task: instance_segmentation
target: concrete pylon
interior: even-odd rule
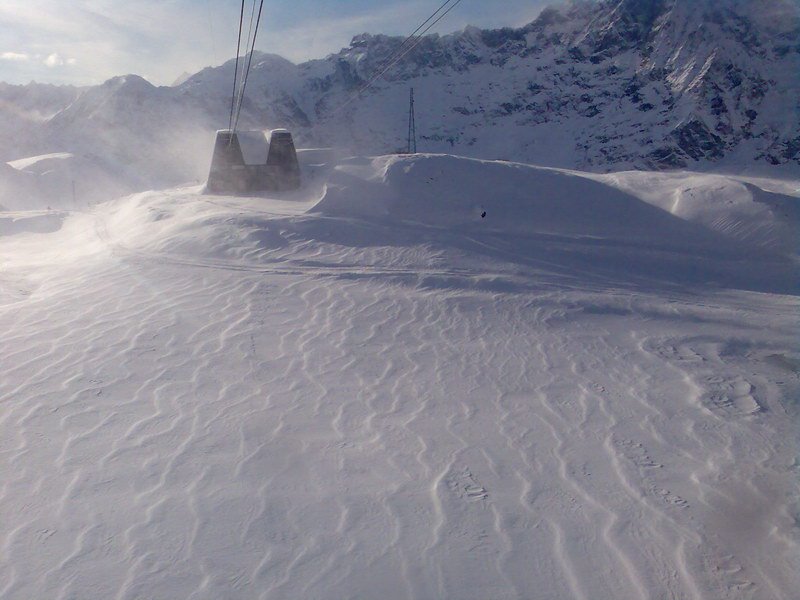
[[[272,131],[269,144],[269,150],[266,163],[267,170],[273,173],[277,179],[278,189],[296,189],[300,184],[300,171],[296,151],[291,133],[284,129],[277,129]]]
[[[300,170],[296,152],[291,133],[284,129],[276,129],[271,134],[265,164],[247,164],[237,133],[229,130],[221,130],[217,133],[208,181],[206,189],[209,193],[234,194],[263,191],[275,191],[295,189],[300,186]],[[263,142],[267,143],[264,134],[260,132]]]
[[[249,190],[252,186],[237,134],[229,130],[219,130],[216,134],[216,138],[207,185],[207,191],[214,193],[243,193]]]

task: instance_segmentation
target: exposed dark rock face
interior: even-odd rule
[[[722,138],[716,135],[709,130],[705,123],[700,120],[695,118],[690,121],[686,124],[674,130],[672,135],[676,140],[678,148],[686,155],[695,160],[707,159],[712,160],[720,158],[724,156],[725,144]]]

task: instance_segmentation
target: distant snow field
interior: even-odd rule
[[[64,153],[4,165],[0,223],[0,449],[0,599],[440,598],[467,599],[794,599],[800,586],[798,511],[798,236],[800,182],[696,174],[628,172],[599,175],[442,155],[336,158],[307,152],[302,190],[268,197],[205,196],[199,186],[100,201],[70,190],[70,181],[90,164]]]

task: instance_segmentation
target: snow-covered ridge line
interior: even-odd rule
[[[243,128],[290,127],[300,146],[347,146],[356,153],[382,154],[404,148],[408,87],[416,88],[419,149],[593,171],[687,168],[697,170],[798,172],[800,161],[800,22],[798,4],[787,0],[699,2],[687,0],[606,0],[599,2],[578,2],[545,10],[533,23],[518,29],[481,30],[471,27],[449,36],[430,35],[367,93],[336,112],[401,42],[402,38],[366,34],[355,37],[349,47],[322,59],[296,65],[278,56],[257,54],[242,115]],[[99,86],[81,90],[41,86],[0,86],[0,132],[24,126],[25,134],[14,136],[15,145],[1,149],[0,161],[58,152],[95,156],[130,169],[124,178],[131,189],[142,189],[136,178],[168,184],[204,180],[210,156],[210,134],[227,120],[233,60],[221,66],[205,69],[173,87],[155,87],[135,75],[115,78]],[[44,122],[18,116],[43,107],[53,116]]]

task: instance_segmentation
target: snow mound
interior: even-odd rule
[[[69,153],[52,153],[43,155],[24,158],[0,165],[0,205],[7,210],[35,210],[47,208],[72,210],[85,208],[91,204],[130,193],[131,189],[119,176],[118,170],[107,165],[99,158],[91,155],[80,156]]]
[[[671,243],[702,241],[701,230],[622,191],[574,172],[500,161],[485,161],[445,155],[420,155],[412,157],[394,156],[377,158],[370,162],[365,159],[354,159],[337,167],[337,186],[329,189],[324,200],[316,207],[324,214],[382,214],[401,221],[439,227],[462,228],[472,231],[483,229],[526,235],[537,234],[639,240],[665,238]],[[372,187],[376,193],[352,193],[353,186]],[[349,179],[349,186],[341,185]]]
[[[200,194],[200,186],[171,191],[142,193],[98,207],[105,237],[119,252],[142,259],[246,270],[301,268],[348,269],[350,276],[363,268],[391,269],[419,285],[438,287],[475,285],[476,279],[441,273],[440,267],[465,261],[487,271],[484,283],[490,287],[524,289],[517,271],[532,269],[599,285],[630,285],[637,281],[672,285],[709,284],[756,290],[793,290],[793,262],[770,246],[746,246],[700,219],[684,218],[660,207],[663,197],[649,202],[606,182],[581,173],[496,161],[484,161],[445,155],[355,157],[314,164],[325,155],[306,156],[303,187],[295,192],[264,197],[226,197]]]
[[[280,218],[278,214],[266,214],[258,206],[258,199],[206,196],[200,193],[200,187],[182,188],[169,193],[149,192],[134,195],[100,208],[105,219],[104,226],[118,245],[139,253],[157,255],[164,254],[179,255],[187,259],[237,258],[258,251],[266,252],[284,245],[280,240]],[[277,211],[281,201],[272,200],[268,206]],[[299,210],[287,201],[290,209]]]
[[[488,161],[445,155],[418,155],[347,159],[336,166],[329,179],[327,191],[315,210],[330,216],[386,217],[396,222],[412,223],[473,233],[492,231],[525,236],[543,235],[646,243],[655,248],[713,247],[716,252],[751,252],[787,255],[796,255],[800,220],[800,198],[765,190],[755,185],[724,176],[687,173],[667,174],[636,172],[602,175],[499,161]]]
[[[380,227],[392,227],[397,235],[413,238],[436,236],[436,230],[474,236],[502,234],[532,238],[544,236],[588,240],[612,240],[666,247],[718,244],[725,241],[699,225],[677,217],[626,192],[578,173],[498,161],[484,161],[446,155],[418,155],[414,156],[352,157],[321,167],[318,181],[312,176],[299,193],[264,199],[198,195],[197,186],[168,193],[148,192],[128,197],[112,207],[111,225],[137,241],[159,250],[178,250],[211,256],[253,251],[248,242],[264,250],[273,249],[271,232],[278,226],[316,244],[335,236],[335,229],[352,228],[355,221],[369,221],[376,227],[350,243],[355,246],[397,242],[386,238]],[[330,227],[330,218],[339,219],[337,228]]]
[[[60,152],[24,158],[8,162],[7,164],[20,171],[27,171],[31,172],[42,173],[52,169],[52,163],[55,161],[67,160],[73,158],[73,154],[65,152]]]
[[[0,215],[0,236],[29,232],[38,233],[51,233],[59,230],[62,225],[66,214],[49,211],[39,214],[32,211],[27,211],[19,214],[11,213],[7,213]]]
[[[626,172],[595,177],[599,181],[610,184],[682,219],[697,223],[739,244],[761,251],[797,255],[800,237],[800,187],[784,182],[772,182],[755,179],[736,178],[714,175],[682,172],[666,174],[662,173]]]

